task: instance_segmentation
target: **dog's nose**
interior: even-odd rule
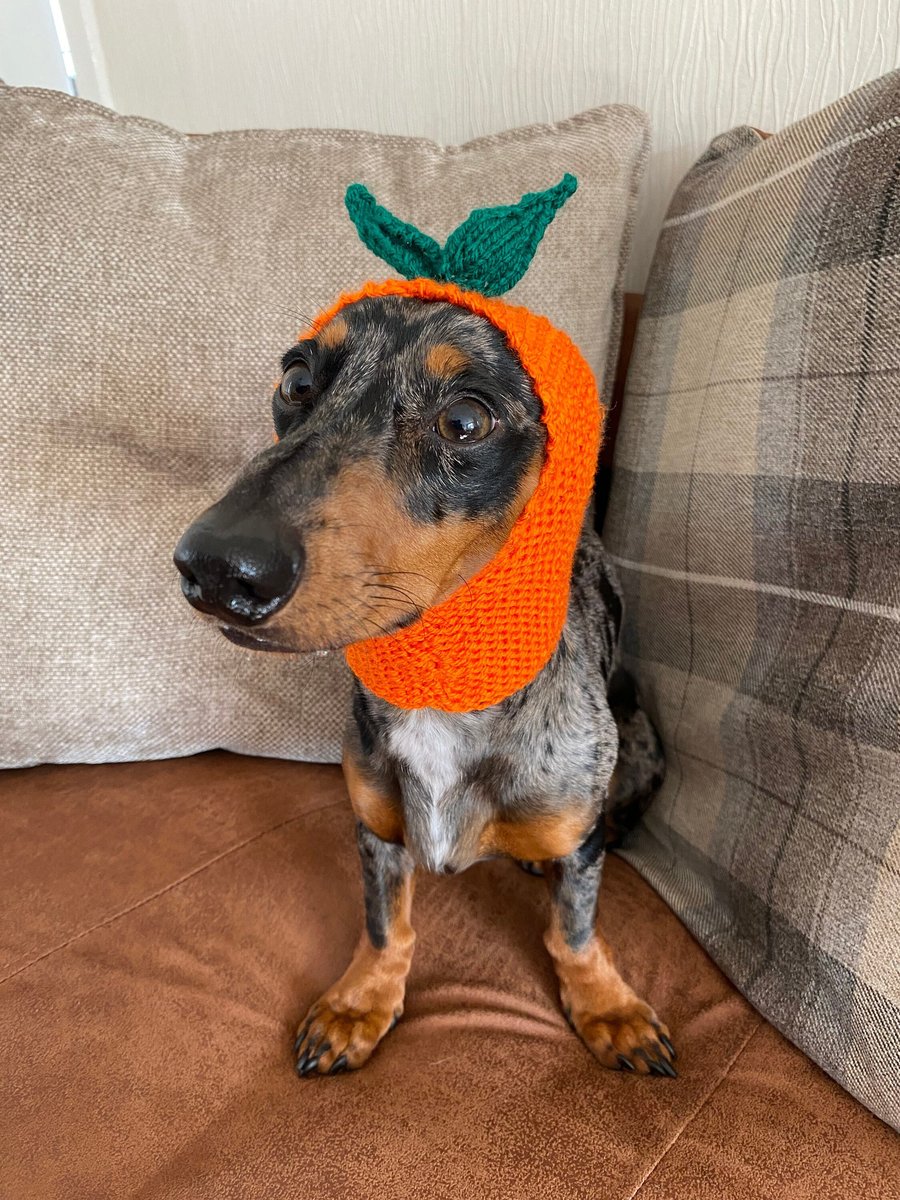
[[[236,514],[232,508],[215,505],[186,530],[175,549],[174,562],[182,576],[182,592],[190,604],[201,611],[220,617],[230,623],[250,625],[269,617],[289,600],[302,577],[305,555],[299,539],[270,518],[254,513]]]

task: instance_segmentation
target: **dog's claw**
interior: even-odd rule
[[[662,1057],[652,1057],[644,1048],[639,1048],[634,1051],[635,1056],[639,1056],[647,1065],[650,1074],[657,1076],[667,1076],[673,1078],[677,1078],[677,1073],[671,1065]]]
[[[296,1073],[301,1076],[311,1074],[316,1071],[320,1059],[331,1048],[328,1040],[319,1035],[319,1037],[313,1038],[303,1047],[295,1064]],[[302,1038],[298,1038],[298,1043],[302,1043]]]
[[[315,1066],[318,1061],[318,1055],[314,1055],[307,1049],[297,1064],[296,1070],[299,1075],[303,1076],[310,1073],[314,1070]]]
[[[348,1067],[347,1058],[345,1054],[340,1055],[332,1065],[328,1073],[334,1075],[347,1071]]]
[[[303,1074],[306,1072],[310,1060],[312,1056],[310,1048],[306,1047],[302,1052],[297,1064],[298,1073]]]
[[[660,1042],[666,1050],[673,1061],[677,1058],[677,1053],[672,1043],[668,1037],[658,1032],[657,1036]]]
[[[618,1060],[621,1069],[630,1072],[635,1072],[636,1069],[629,1059],[625,1055],[618,1055]]]

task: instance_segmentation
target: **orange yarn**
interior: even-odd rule
[[[567,614],[572,564],[596,468],[602,413],[592,372],[572,340],[542,316],[449,284],[420,278],[367,283],[359,291],[344,295],[314,321],[311,333],[317,332],[345,306],[366,297],[394,295],[451,302],[489,320],[506,335],[542,401],[548,437],[545,463],[536,489],[500,550],[475,576],[413,624],[394,633],[354,643],[344,650],[350,668],[366,687],[395,706],[410,709],[429,707],[447,711],[479,711],[501,701],[529,683],[548,662],[558,643]]]

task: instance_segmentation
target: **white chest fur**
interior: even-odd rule
[[[422,789],[425,811],[417,815],[422,818],[417,831],[419,845],[415,848],[428,867],[438,870],[451,859],[456,842],[460,814],[454,801],[467,768],[484,753],[484,732],[480,714],[448,714],[433,710],[425,709],[406,712],[395,721],[388,735],[391,753],[408,768]]]
[[[405,712],[390,730],[389,742],[392,753],[404,762],[436,799],[444,794],[458,781],[461,769],[470,756],[459,727],[459,719],[434,710],[424,709]]]

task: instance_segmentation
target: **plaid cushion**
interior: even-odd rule
[[[766,141],[745,127],[719,137],[686,177],[667,215],[648,287],[617,444],[612,496],[604,537],[618,564],[626,596],[625,661],[639,680],[667,747],[668,771],[664,787],[626,856],[661,893],[741,990],[772,1022],[882,1119],[900,1126],[900,280],[900,72],[895,72]]]

